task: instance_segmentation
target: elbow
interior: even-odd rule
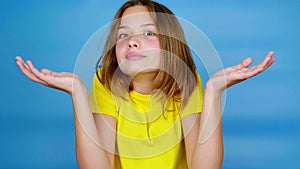
[[[95,153],[91,152],[87,152],[81,151],[77,149],[76,152],[76,159],[78,167],[78,168],[83,169],[113,169],[115,168],[114,163],[114,158],[110,156],[107,156],[107,154]]]

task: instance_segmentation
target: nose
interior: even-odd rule
[[[133,48],[138,48],[140,45],[140,43],[138,39],[138,35],[134,35],[132,36],[131,36],[128,42],[128,48],[132,49]]]

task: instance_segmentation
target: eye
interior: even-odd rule
[[[143,34],[146,36],[155,36],[156,34],[154,32],[150,31],[147,31]]]
[[[128,34],[123,33],[119,35],[118,34],[118,39],[123,39],[128,37]]]

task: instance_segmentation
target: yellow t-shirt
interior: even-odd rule
[[[136,168],[145,169],[187,169],[186,157],[181,123],[181,119],[189,115],[202,112],[203,91],[200,77],[198,74],[198,86],[191,95],[187,104],[182,111],[180,108],[181,103],[173,99],[169,99],[164,102],[153,95],[149,95],[141,94],[135,91],[131,91],[129,94],[129,99],[125,100],[113,95],[109,90],[102,85],[95,74],[93,81],[93,84],[89,96],[89,100],[92,112],[104,114],[112,116],[117,120],[117,134],[116,139],[120,164],[122,169],[132,169]]]

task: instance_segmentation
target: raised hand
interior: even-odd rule
[[[227,88],[254,76],[262,72],[272,65],[276,60],[277,59],[273,58],[274,52],[270,51],[266,56],[259,64],[255,65],[250,68],[249,67],[253,61],[253,59],[252,58],[248,58],[244,59],[241,63],[224,69],[218,72],[212,76],[208,82],[207,81],[206,87],[212,89],[216,92],[221,93]]]
[[[49,87],[54,88],[65,91],[66,92],[70,94],[72,94],[73,90],[73,85],[79,82],[80,83],[81,82],[80,78],[76,75],[72,73],[62,72],[55,72],[47,69],[37,70],[34,66],[31,61],[28,61],[24,62],[23,60],[20,56],[16,56],[16,63],[19,67],[22,72],[31,80]]]

